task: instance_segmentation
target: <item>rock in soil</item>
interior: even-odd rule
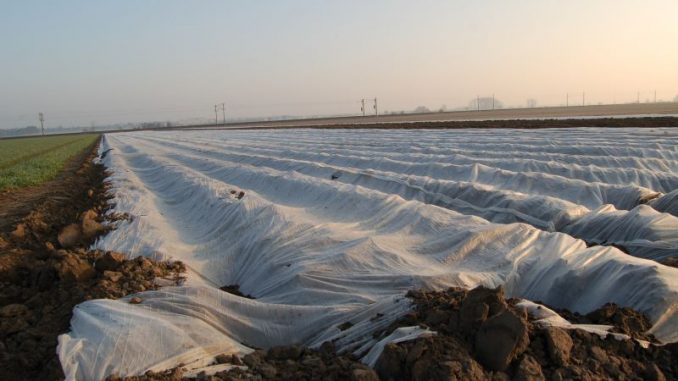
[[[103,272],[108,271],[115,271],[119,269],[121,265],[125,262],[126,256],[122,253],[108,251],[104,255],[100,257],[96,260],[95,265],[96,269]]]
[[[58,241],[62,248],[68,249],[73,247],[77,245],[80,241],[82,237],[82,232],[80,226],[76,224],[69,224],[62,229],[58,235]]]

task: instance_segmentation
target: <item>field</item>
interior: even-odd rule
[[[404,295],[409,289],[443,289],[447,287],[504,286],[508,296],[537,301],[584,314],[610,302],[634,308],[650,317],[650,333],[663,342],[678,342],[678,269],[659,263],[672,263],[678,252],[678,134],[671,128],[589,128],[538,130],[372,130],[368,129],[138,132],[106,135],[100,148],[109,171],[115,211],[132,216],[94,244],[98,249],[183,261],[189,268],[185,285],[140,293],[141,305],[128,304],[128,300],[91,300],[75,308],[70,333],[60,336],[59,355],[66,374],[75,379],[102,379],[113,369],[127,375],[192,363],[198,368],[217,353],[245,354],[256,348],[294,344],[316,347],[327,341],[373,366],[381,347],[373,334],[408,313],[412,305]],[[223,286],[236,287],[254,300],[220,291]],[[416,337],[424,332],[415,330],[407,333]]]
[[[69,135],[0,140],[0,191],[10,188],[17,188],[39,184],[54,178],[62,169],[67,160],[94,143],[99,134],[88,134],[84,135]]]
[[[382,114],[378,116],[370,115],[363,117],[355,116],[328,118],[319,118],[273,121],[238,123],[228,124],[233,127],[291,127],[333,125],[344,125],[348,127],[363,124],[389,124],[423,122],[434,122],[487,121],[492,120],[499,121],[545,119],[568,119],[572,120],[587,118],[631,118],[640,116],[647,117],[678,117],[678,102],[663,102],[661,103],[650,103],[576,106],[564,107],[511,108],[491,110],[479,110],[436,112],[414,114],[410,113],[398,114]],[[630,123],[624,125],[630,127],[640,127]]]

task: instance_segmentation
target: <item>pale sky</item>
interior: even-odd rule
[[[257,1],[91,0],[0,0],[0,129],[37,125],[37,112],[45,112],[48,127],[213,117],[213,104],[227,102],[227,117],[358,113],[358,99],[378,97],[381,110],[410,110],[422,104],[430,108],[465,106],[475,95],[495,95],[508,106],[522,106],[528,98],[535,98],[541,106],[563,104],[568,91],[574,99],[585,90],[588,103],[634,102],[638,90],[642,101],[653,98],[656,89],[658,99],[671,100],[678,94],[678,1],[674,0],[534,0],[434,1],[416,0]]]

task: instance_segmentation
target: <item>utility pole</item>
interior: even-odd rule
[[[218,105],[214,105],[215,119],[215,125],[218,125]]]
[[[39,119],[41,126],[41,130],[43,137],[44,135],[44,115],[41,111],[39,114]]]
[[[374,101],[374,107],[373,105],[375,112],[375,116],[378,116],[378,108],[377,99],[375,96]]]
[[[640,101],[640,93],[638,90],[637,95],[637,102],[639,105]]]
[[[569,93],[566,93],[566,107],[569,107]]]
[[[585,92],[582,92],[582,106],[585,106]]]
[[[223,120],[224,125],[226,124],[225,111],[225,103],[222,103],[221,106],[222,110]]]
[[[492,110],[496,109],[495,108],[495,94],[493,94],[492,97]]]
[[[657,103],[657,98],[656,94],[657,94],[655,89],[654,91],[654,103]]]
[[[361,99],[361,111],[363,118],[365,115],[365,99],[363,99],[365,98]]]
[[[479,95],[477,95],[477,111],[480,111],[480,108]]]

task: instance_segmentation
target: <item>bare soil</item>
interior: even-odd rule
[[[480,287],[470,291],[452,288],[445,291],[416,291],[409,294],[415,305],[414,311],[393,325],[398,326],[420,325],[436,331],[437,335],[397,344],[387,345],[375,368],[382,380],[448,380],[453,379],[476,380],[605,380],[609,379],[630,380],[678,380],[678,345],[661,346],[652,344],[646,350],[634,339],[619,340],[610,335],[603,337],[581,330],[541,326],[531,321],[525,312],[516,306],[516,300],[504,298],[503,289],[489,289]],[[636,311],[608,304],[584,316],[571,314],[566,316],[578,322],[614,325],[617,332],[624,332],[633,337],[652,340],[645,332],[650,325],[646,317]]]
[[[298,124],[266,126],[223,127],[227,129],[259,129],[263,128],[280,129],[297,128],[340,129],[464,129],[476,128],[509,129],[569,128],[580,127],[608,127],[612,128],[619,127],[649,128],[668,127],[678,127],[678,117],[630,117],[628,118],[593,118],[571,119],[512,119],[490,120],[465,120],[429,121],[425,120],[413,122],[377,122],[379,121],[347,124]]]

